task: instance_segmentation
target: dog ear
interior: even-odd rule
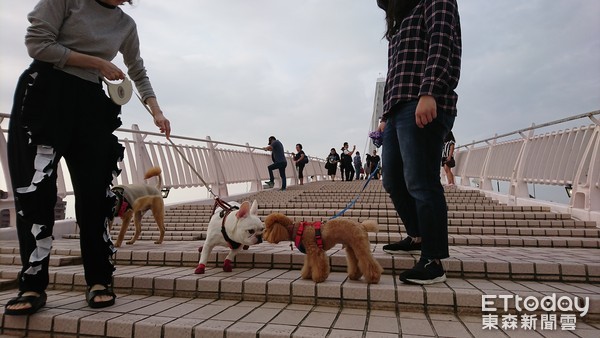
[[[236,217],[239,219],[247,217],[249,215],[251,206],[249,201],[244,201],[241,205],[237,213],[236,212]]]
[[[253,215],[257,216],[258,214],[258,205],[256,200],[254,200],[251,207],[250,212],[251,215]]]

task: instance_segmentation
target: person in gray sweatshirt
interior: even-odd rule
[[[170,123],[160,108],[141,57],[136,22],[119,7],[129,1],[117,0],[40,0],[28,16],[30,24],[25,35],[25,45],[33,61],[19,78],[15,93],[8,134],[8,160],[17,213],[17,227],[22,265],[19,281],[19,295],[6,303],[5,315],[24,315],[34,313],[45,305],[47,297],[45,291],[49,283],[48,267],[53,238],[54,208],[56,201],[56,172],[59,159],[64,158],[68,166],[74,191],[76,216],[80,231],[80,245],[87,287],[86,298],[89,307],[98,308],[114,305],[116,296],[112,289],[112,278],[115,268],[110,258],[116,252],[107,228],[116,197],[109,191],[114,176],[120,172],[116,162],[123,160],[123,147],[113,133],[121,124],[121,106],[115,103],[104,93],[102,80],[115,81],[126,79],[125,73],[111,61],[120,53],[127,68],[127,74],[134,83],[144,102],[152,112],[155,125],[168,137],[171,131]]]

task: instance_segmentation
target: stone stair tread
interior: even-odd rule
[[[0,290],[5,290],[14,289],[18,287],[18,283],[17,278],[0,278]]]
[[[17,317],[3,315],[3,304],[16,294],[16,279],[20,271],[18,243],[0,240],[0,334],[43,336],[51,331],[56,336],[161,336],[194,337],[214,336],[240,337],[249,335],[262,337],[319,336],[395,337],[402,336],[439,336],[439,326],[451,323],[456,330],[450,336],[484,336],[502,334],[512,337],[514,332],[500,330],[493,332],[482,330],[482,295],[498,295],[588,297],[591,301],[590,312],[584,319],[577,317],[577,336],[597,336],[600,326],[600,230],[596,223],[573,220],[569,214],[553,213],[548,207],[503,205],[479,192],[446,187],[449,215],[450,258],[442,260],[449,280],[443,283],[426,286],[405,285],[398,280],[399,273],[412,267],[419,259],[418,255],[390,255],[382,251],[382,245],[402,239],[406,232],[379,180],[373,181],[345,216],[356,220],[375,219],[380,223],[379,232],[369,234],[374,255],[384,269],[380,284],[368,285],[363,280],[351,281],[347,278],[345,252],[340,244],[327,252],[332,272],[326,282],[317,284],[299,277],[305,255],[290,249],[290,242],[276,244],[262,243],[239,253],[234,261],[233,272],[224,272],[221,266],[229,249],[217,246],[210,255],[205,275],[194,275],[213,205],[194,203],[170,207],[165,211],[166,241],[159,245],[153,244],[159,233],[150,212],[142,219],[142,235],[134,245],[123,245],[117,249],[114,287],[119,296],[116,306],[98,310],[89,309],[84,301],[85,283],[78,240],[57,238],[53,243],[51,267],[48,305],[33,317],[40,320],[20,321]],[[307,221],[324,220],[341,210],[359,193],[364,181],[350,182],[319,182],[290,187],[286,192],[263,191],[234,199],[259,201],[259,215],[263,220],[270,212],[283,212],[294,219]],[[316,324],[310,319],[332,318],[325,325]],[[134,234],[132,225],[126,234],[126,241]],[[119,230],[118,225],[110,232],[115,239]],[[508,302],[509,309],[514,309],[514,302]],[[76,233],[66,238],[79,238]],[[409,322],[419,320],[419,326]],[[501,305],[497,298],[493,305]]]
[[[490,332],[482,329],[480,313],[443,314],[432,311],[428,313],[406,310],[374,310],[326,305],[321,305],[218,299],[192,299],[180,297],[134,295],[119,293],[115,306],[105,309],[89,309],[83,300],[83,293],[74,291],[50,290],[47,306],[32,317],[36,319],[24,323],[13,316],[3,316],[5,332],[18,334],[24,325],[31,333],[52,331],[59,335],[140,337],[249,337],[326,337],[394,337],[414,335],[425,336],[435,336],[435,328],[449,332],[449,324],[455,337],[477,336],[489,336]],[[577,321],[577,329],[590,337],[598,329],[598,325]],[[511,335],[512,331],[500,329],[493,333]]]
[[[450,249],[450,258],[443,260],[449,276],[465,276],[485,278],[532,280],[576,281],[596,283],[600,281],[600,258],[597,254],[597,249],[579,248],[523,247],[506,247],[470,246],[452,245]],[[199,258],[198,247],[203,246],[203,241],[167,241],[159,245],[155,244],[150,240],[139,240],[133,245],[124,245],[119,248],[115,257],[119,266],[139,265],[144,266],[154,266],[158,265],[195,267]],[[296,250],[291,251],[288,243],[272,244],[262,243],[238,254],[235,261],[235,267],[246,268],[274,268],[299,270],[305,256]],[[396,273],[412,267],[418,259],[418,255],[390,255],[381,251],[382,244],[373,244],[374,256],[384,267],[386,274]],[[345,271],[346,265],[344,253],[340,245],[328,251],[332,271]],[[209,257],[209,267],[220,266],[228,252],[228,248],[216,247]],[[57,242],[72,247],[71,254],[78,255],[77,241],[62,240]],[[6,270],[6,266],[0,266],[0,271]]]
[[[351,281],[344,272],[332,272],[326,282],[318,283],[301,279],[298,272],[285,269],[251,269],[235,268],[233,272],[227,273],[216,267],[207,268],[205,275],[195,275],[192,268],[184,267],[161,267],[119,266],[115,274],[114,287],[117,293],[142,296],[183,297],[210,299],[249,300],[260,302],[292,303],[301,299],[302,303],[314,305],[325,304],[343,307],[366,307],[372,310],[420,310],[436,308],[442,311],[456,308],[461,313],[481,313],[482,295],[487,294],[518,295],[522,296],[555,294],[590,298],[589,318],[597,320],[600,316],[600,286],[582,283],[545,281],[519,281],[471,278],[457,278],[449,277],[446,282],[429,286],[409,285],[399,282],[395,275],[383,275],[379,284],[366,284],[363,280]],[[55,272],[52,288],[58,290],[84,291],[83,268]]]
[[[76,256],[54,255],[50,255],[49,266],[53,266],[53,267],[57,266],[76,265],[82,263],[81,256]],[[3,264],[10,265],[16,265],[21,266],[21,257],[17,254],[0,254],[0,264],[5,265]]]

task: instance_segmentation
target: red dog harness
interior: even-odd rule
[[[113,188],[112,191],[116,196],[117,200],[117,205],[115,205],[113,216],[123,217],[123,214],[128,210],[132,208],[131,205],[124,196],[122,188]]]
[[[305,227],[312,226],[315,230],[315,240],[319,248],[323,250],[323,242],[321,234],[321,227],[322,223],[319,221],[311,223],[303,221],[298,224],[298,227],[294,241],[296,248],[302,253],[306,254],[305,246],[301,243],[302,237]]]
[[[125,200],[124,199],[119,210],[117,216],[122,217],[123,215],[130,207],[127,201]]]

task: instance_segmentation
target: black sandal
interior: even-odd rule
[[[45,292],[40,292],[38,296],[31,295],[27,296],[23,296],[24,292],[20,292],[18,297],[13,298],[8,301],[5,307],[5,315],[27,315],[32,314],[36,312],[45,305],[47,300],[47,296]],[[19,304],[23,303],[27,303],[31,305],[29,308],[17,309],[9,309],[8,307],[12,305]]]
[[[86,300],[90,308],[102,308],[114,305],[115,304],[116,294],[112,290],[112,288],[107,287],[103,289],[92,291],[91,292],[89,287],[86,293]],[[97,296],[109,296],[113,298],[107,301],[99,302],[93,300]]]

